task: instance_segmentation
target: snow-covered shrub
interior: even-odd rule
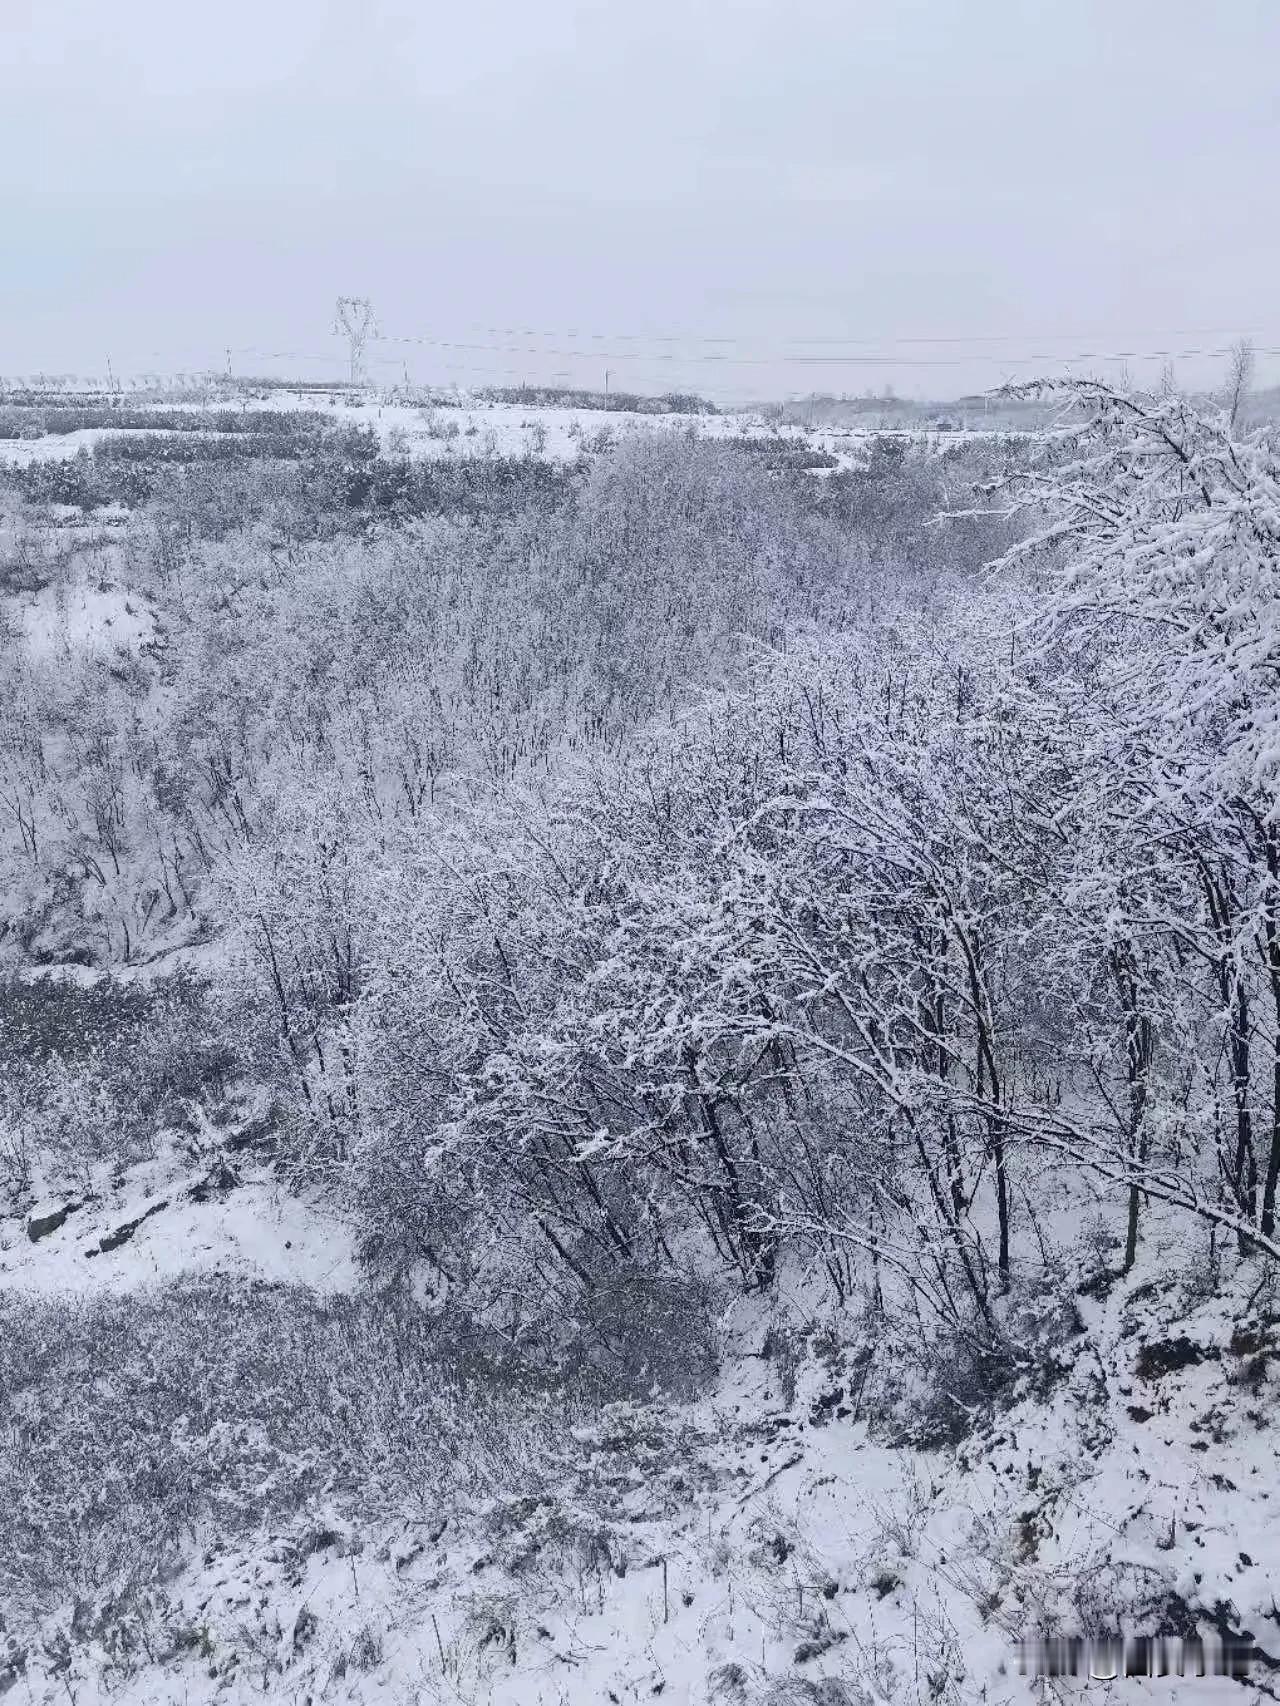
[[[118,1171],[154,1155],[164,1133],[192,1129],[197,1108],[221,1108],[246,1063],[213,1020],[205,985],[181,975],[147,985],[117,983],[107,977],[84,984],[50,978],[8,981],[0,986],[0,1129],[9,1134],[0,1152],[10,1154],[29,1191],[37,1181],[47,1190],[92,1188],[102,1167]]]
[[[0,1603],[26,1607],[98,1592],[115,1581],[150,1582],[197,1536],[211,1531],[226,1539],[317,1504],[356,1515],[431,1514],[459,1500],[528,1487],[613,1390],[598,1375],[576,1376],[517,1355],[496,1340],[375,1296],[323,1300],[304,1289],[213,1279],[120,1298],[44,1303],[0,1292]]]
[[[542,1328],[552,1360],[568,1369],[598,1370],[611,1389],[640,1398],[656,1393],[687,1398],[706,1387],[718,1364],[719,1350],[715,1328],[716,1290],[697,1273],[637,1267],[608,1270],[587,1289],[576,1295],[561,1330]]]

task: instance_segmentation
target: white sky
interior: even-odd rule
[[[1280,238],[1280,0],[447,0],[0,0],[0,373],[176,371],[223,365],[230,344],[236,371],[342,373],[343,353],[330,331],[338,293],[370,295],[385,333],[441,342],[375,346],[379,375],[478,383],[554,377],[635,388],[696,387],[715,395],[873,389],[948,396],[1088,352],[1219,349],[1239,333],[1280,349],[1275,277]],[[1183,356],[1179,377],[1204,383],[1222,362]],[[1129,362],[1137,378],[1155,377],[1156,359]]]

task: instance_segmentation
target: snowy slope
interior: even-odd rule
[[[761,1352],[768,1316],[744,1303],[725,1325],[730,1353],[715,1391],[694,1404],[611,1407],[526,1472],[519,1488],[461,1484],[392,1522],[363,1526],[322,1508],[245,1546],[202,1538],[182,1576],[127,1604],[71,1607],[27,1649],[20,1699],[144,1702],[280,1701],[562,1703],[664,1699],[676,1706],[780,1706],[784,1703],[1023,1701],[1043,1696],[1018,1670],[1016,1639],[1037,1629],[1247,1632],[1260,1648],[1252,1684],[1271,1698],[1280,1680],[1280,1438],[1273,1422],[1278,1323],[1244,1269],[1216,1300],[1196,1303],[1168,1276],[1139,1275],[1079,1300],[1081,1331],[1047,1367],[1029,1372],[1005,1406],[982,1410],[961,1442],[921,1449],[896,1439],[877,1408],[878,1346],[813,1334],[795,1379]],[[322,1275],[302,1204],[272,1225],[265,1194],[230,1210],[221,1251],[260,1261],[254,1229],[292,1232],[297,1274]],[[1247,1698],[1229,1678],[1142,1683],[1160,1699],[1214,1702]],[[8,1277],[52,1285],[56,1264],[41,1257]],[[86,1221],[61,1253],[67,1278],[93,1229]],[[156,1218],[170,1240],[198,1223]],[[132,1282],[149,1278],[145,1260],[134,1259]]]

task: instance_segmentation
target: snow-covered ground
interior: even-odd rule
[[[362,1703],[366,1706],[579,1706],[660,1700],[673,1706],[923,1706],[1037,1702],[1074,1693],[1081,1683],[1042,1684],[1020,1674],[1018,1641],[1048,1627],[1199,1629],[1204,1636],[1245,1631],[1257,1645],[1250,1697],[1229,1677],[1167,1678],[1138,1685],[1160,1700],[1211,1705],[1273,1696],[1280,1671],[1280,1443],[1274,1420],[1276,1298],[1247,1262],[1211,1296],[1176,1266],[1180,1229],[1153,1224],[1135,1273],[1079,1289],[1068,1336],[997,1401],[974,1406],[969,1430],[954,1443],[919,1443],[888,1420],[882,1396],[893,1358],[853,1316],[819,1312],[801,1282],[732,1304],[722,1323],[725,1362],[710,1391],[695,1400],[612,1404],[498,1483],[465,1471],[394,1517],[359,1521],[322,1500],[246,1539],[196,1535],[181,1572],[144,1592],[65,1609],[33,1637],[0,1628],[0,1693],[18,1684],[17,1701],[209,1706],[259,1700]],[[62,1197],[0,1222],[0,1293],[45,1300],[124,1295],[203,1277],[352,1294],[363,1283],[346,1228],[313,1197],[290,1196],[260,1163],[212,1173],[173,1149],[79,1202],[52,1228]]]
[[[94,653],[104,656],[135,649],[151,630],[151,619],[140,599],[117,584],[90,573],[80,573],[59,584],[46,587],[15,602],[22,635],[32,658],[51,662],[74,655]]]
[[[62,1192],[32,1206],[24,1218],[0,1218],[0,1289],[48,1297],[125,1292],[194,1275],[222,1274],[308,1285],[319,1292],[349,1291],[357,1277],[351,1238],[341,1222],[319,1205],[286,1192],[260,1166],[212,1181],[203,1170],[166,1158],[133,1170],[124,1188],[80,1197]],[[42,1230],[70,1204],[71,1210],[57,1227]]]
[[[812,1334],[793,1383],[760,1351],[773,1313],[744,1301],[724,1324],[730,1354],[714,1391],[688,1406],[612,1405],[529,1472],[520,1492],[464,1483],[393,1520],[361,1525],[320,1507],[245,1544],[204,1540],[181,1575],[142,1600],[51,1624],[42,1655],[28,1654],[18,1700],[128,1703],[283,1701],[558,1706],[662,1700],[676,1706],[913,1706],[1067,1698],[1083,1683],[1037,1684],[1019,1674],[1018,1639],[1063,1617],[1096,1629],[1169,1623],[1249,1630],[1261,1649],[1250,1695],[1226,1677],[1138,1683],[1157,1700],[1211,1703],[1274,1697],[1280,1569],[1280,1450],[1254,1348],[1258,1312],[1249,1277],[1202,1305],[1147,1273],[1080,1301],[1082,1335],[951,1446],[915,1449],[867,1425],[879,1349]],[[250,1227],[309,1249],[308,1208],[296,1204],[276,1223],[259,1199],[227,1216],[241,1259],[254,1259]],[[68,1282],[82,1253],[64,1241],[41,1283]],[[1106,1698],[1130,1698],[1134,1683],[1092,1686]],[[294,1278],[321,1271],[295,1256]],[[135,1259],[132,1283],[155,1281]],[[179,1225],[156,1216],[170,1243]]]

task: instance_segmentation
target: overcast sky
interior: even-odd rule
[[[177,371],[232,363],[239,371],[341,373],[342,347],[330,332],[338,293],[369,295],[387,336],[439,341],[377,344],[375,374],[476,383],[555,376],[652,390],[675,384],[726,394],[879,389],[947,396],[1079,354],[1220,347],[1239,332],[1280,347],[1276,276],[1280,237],[1280,2],[1272,0],[405,0],[0,0],[1,373]],[[1220,363],[1183,356],[1178,373],[1197,383]]]

